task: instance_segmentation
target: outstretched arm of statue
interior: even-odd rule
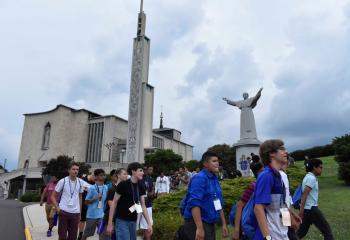
[[[227,104],[234,106],[237,106],[237,103],[228,99],[224,97],[223,100],[227,102]]]
[[[260,88],[253,100],[251,106],[253,108],[256,106],[257,102],[261,96],[261,93],[263,89],[264,88]]]

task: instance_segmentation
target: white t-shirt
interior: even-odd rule
[[[64,178],[62,179],[57,183],[55,190],[58,194],[62,192],[60,201],[59,205],[60,209],[66,212],[71,213],[80,213],[80,209],[79,194],[83,192],[84,181],[77,177],[75,181],[70,180],[69,176]]]
[[[289,185],[289,181],[287,175],[284,171],[281,170],[279,171],[285,188],[286,192],[286,201],[285,199],[288,208],[290,208],[290,206],[292,203],[292,199],[290,195]]]
[[[157,177],[156,181],[155,190],[156,193],[169,193],[169,185],[170,185],[168,177],[164,176],[162,177],[158,176],[160,177]]]

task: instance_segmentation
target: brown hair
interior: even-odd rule
[[[269,164],[270,164],[271,160],[270,157],[270,153],[278,152],[277,151],[278,149],[284,145],[284,143],[282,140],[278,139],[271,139],[265,141],[260,145],[259,154],[262,161],[265,166]]]

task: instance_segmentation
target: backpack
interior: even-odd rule
[[[301,200],[302,196],[302,184],[300,184],[295,191],[292,198],[293,203],[293,207],[296,209],[300,209]]]
[[[253,193],[251,197],[244,207],[242,212],[241,223],[242,230],[244,233],[248,238],[249,239],[253,239],[254,235],[255,235],[255,231],[257,227],[257,221],[254,213],[255,199],[255,194]]]
[[[235,222],[235,218],[237,209],[237,203],[239,202],[235,201],[237,202],[234,202],[231,208],[229,215],[229,221],[232,226],[234,226]]]

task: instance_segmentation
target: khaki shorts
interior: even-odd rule
[[[55,214],[56,210],[53,204],[47,204],[46,202],[45,207],[46,216],[48,223],[50,219],[53,219]]]

